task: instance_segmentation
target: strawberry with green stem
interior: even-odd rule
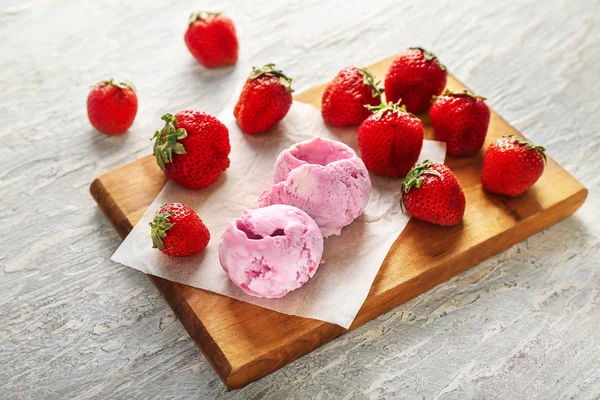
[[[542,176],[547,160],[544,147],[536,145],[525,139],[516,137],[512,135],[507,135],[490,144],[484,156],[481,174],[481,181],[484,189],[488,192],[513,197],[521,195],[531,187]]]
[[[246,133],[251,134],[263,132],[271,128],[286,116],[292,104],[293,99],[292,94],[293,90],[291,86],[292,80],[280,70],[275,67],[275,64],[269,63],[260,68],[253,67],[252,71],[249,76],[244,86],[234,109],[234,115],[240,128]]]
[[[471,154],[480,150],[484,144],[490,120],[490,108],[486,105],[484,97],[474,95],[465,90],[461,92],[453,92],[447,89],[442,95],[436,96],[430,110],[430,116],[436,139],[446,143],[448,153],[455,156],[459,156]]]
[[[123,133],[127,131],[133,123],[137,113],[138,101],[134,86],[131,84],[123,82],[118,82],[113,79],[109,79],[101,82],[92,87],[87,99],[87,110],[90,123],[100,132],[111,135],[115,135]]]
[[[347,67],[340,71],[332,81],[327,86],[322,96],[321,109],[322,115],[326,123],[333,126],[340,126],[357,125],[364,121],[372,113],[365,106],[369,105],[376,106],[381,103],[381,96],[383,89],[378,86],[380,82],[376,82],[371,72],[365,68]]]
[[[229,167],[230,161],[228,157],[230,150],[229,134],[227,127],[214,117],[208,114],[191,110],[184,110],[175,115],[169,114],[163,115],[162,119],[165,123],[164,127],[153,136],[154,144],[154,155],[158,165],[168,177],[186,188],[199,189],[209,186]]]
[[[463,218],[466,206],[466,201],[464,193],[454,173],[444,165],[426,160],[417,164],[410,170],[401,186],[401,205],[415,218],[428,222],[444,226],[450,226],[458,224]]]
[[[207,245],[210,239],[210,233],[196,212],[187,205],[179,203],[171,203],[163,206],[158,210],[150,224],[153,248],[157,248],[163,253],[169,256],[176,257],[184,257],[194,255],[203,250]]]
[[[405,176],[417,160],[422,149],[424,134],[422,123],[416,116],[406,111],[406,107],[391,102],[373,106],[365,106],[373,114],[363,121],[358,130],[358,141],[361,152],[361,157],[369,170],[375,173],[386,176]]]
[[[445,67],[434,54],[419,47],[414,47],[403,51],[395,58],[389,68],[385,78],[385,92],[387,100],[395,103],[401,101],[401,104],[406,106],[408,112],[418,113],[429,107],[432,97],[441,94],[445,87],[447,80],[447,72]]]
[[[206,67],[211,68],[236,64],[238,57],[238,40],[235,27],[232,20],[228,17],[220,13],[212,12],[196,12],[191,14],[186,32],[185,31],[184,40],[189,50],[196,60]]]

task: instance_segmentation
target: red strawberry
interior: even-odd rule
[[[293,100],[292,95],[293,90],[291,86],[292,79],[288,77],[280,70],[276,69],[274,64],[267,64],[261,68],[253,68],[243,88],[237,103],[234,109],[234,114],[240,127],[244,132],[249,134],[262,132],[269,129],[285,117],[291,106]]]
[[[421,151],[424,135],[422,123],[416,116],[407,112],[404,106],[400,107],[392,102],[375,107],[367,107],[374,113],[361,124],[358,131],[358,140],[362,159],[369,170],[385,176],[404,176],[416,162]]]
[[[228,65],[232,65],[237,62],[238,54],[238,41],[234,24],[231,19],[226,16],[219,13],[203,12],[197,12],[191,14],[188,27],[184,37],[186,45],[193,56],[205,67],[212,68]]]
[[[358,125],[368,117],[371,113],[364,105],[378,106],[381,102],[381,94],[383,90],[377,86],[380,82],[375,82],[372,74],[368,70],[354,67],[347,67],[340,71],[337,75],[327,86],[322,97],[322,115],[326,123],[336,126]]]
[[[484,157],[481,175],[481,179],[484,189],[489,192],[513,197],[522,194],[532,186],[542,175],[546,161],[545,148],[534,144],[526,140],[509,135],[501,138],[489,145]]]
[[[226,170],[230,163],[228,156],[230,152],[230,145],[227,127],[214,117],[208,114],[191,110],[186,110],[178,113],[174,116],[166,113],[161,119],[166,122],[162,130],[155,133],[154,155],[159,166],[170,179],[187,188],[196,189],[204,188],[216,180],[222,172]]]
[[[153,248],[157,248],[163,253],[169,256],[176,257],[184,257],[194,255],[203,250],[207,245],[210,239],[210,232],[195,211],[188,206],[180,203],[171,203],[163,206],[157,211],[152,222],[150,223]]]
[[[132,124],[137,113],[138,101],[133,85],[120,82],[116,82],[112,79],[109,80],[103,81],[93,87],[88,96],[87,101],[87,107],[89,122],[99,131],[107,134],[114,135],[124,133]]]
[[[465,90],[461,93],[454,93],[447,89],[442,95],[436,98],[430,109],[430,117],[437,140],[446,142],[448,154],[459,156],[469,154],[480,150],[484,143],[490,120],[490,111],[483,97],[470,94]]]
[[[405,209],[415,218],[432,223],[444,226],[449,226],[457,224],[461,221],[464,215],[466,204],[464,193],[458,181],[452,171],[444,165],[427,160],[414,166],[408,174],[401,186],[402,197],[401,201]]]
[[[446,84],[447,78],[447,72],[445,66],[441,64],[435,55],[421,48],[409,48],[398,55],[391,65],[387,73],[385,80],[385,92],[387,101],[391,101],[397,103],[400,99],[409,112],[417,113],[427,108],[430,104],[432,97],[441,94]]]

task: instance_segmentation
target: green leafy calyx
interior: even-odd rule
[[[285,90],[289,93],[293,92],[291,85],[292,79],[285,75],[281,70],[277,69],[273,63],[269,63],[260,68],[253,67],[248,79],[256,79],[263,75],[267,76],[271,76],[278,77],[280,84],[284,86]]]
[[[209,18],[209,16],[217,16],[221,14],[220,12],[211,12],[202,11],[198,12],[194,12],[190,15],[188,23],[191,24],[197,21],[203,21]]]
[[[378,85],[382,82],[380,81],[375,82],[374,77],[368,69],[364,68],[357,68],[363,77],[363,83],[371,88],[372,92],[372,97],[378,97],[384,92],[384,88],[380,88]]]
[[[396,103],[390,102],[386,103],[382,102],[381,104],[377,106],[365,105],[366,108],[374,114],[374,118],[379,119],[386,112],[392,112],[400,114],[401,113],[410,114],[408,115],[415,116],[411,113],[409,113],[404,105],[400,106],[401,99]]]
[[[431,168],[435,163],[429,160],[426,160],[421,163],[416,163],[406,176],[404,181],[401,185],[401,189],[402,193],[407,193],[413,187],[420,188],[422,184],[423,180],[423,175],[428,174],[437,176],[441,178],[442,176],[438,171]]]
[[[545,153],[545,147],[536,145],[530,141],[526,139],[517,137],[513,135],[506,135],[508,136],[503,136],[510,139],[522,145],[526,146],[527,150],[533,150],[538,151],[543,158],[545,163],[547,164],[547,157]]]
[[[128,82],[118,82],[113,79],[113,78],[109,78],[111,79],[101,81],[102,84],[115,86],[121,89],[130,89],[134,91],[135,93],[135,87],[132,83]]]
[[[187,133],[185,129],[182,128],[176,129],[177,122],[177,116],[170,114],[165,114],[161,119],[165,122],[165,126],[159,131],[155,133],[151,140],[155,140],[153,153],[160,168],[164,170],[167,163],[172,162],[173,153],[178,154],[186,154],[185,147],[178,141],[187,137]]]
[[[445,96],[464,97],[470,97],[474,99],[486,100],[486,98],[482,96],[476,95],[469,91],[469,90],[465,89],[461,92],[455,92],[449,89],[445,89],[443,93],[439,96],[433,96],[434,101],[441,97]]]
[[[166,232],[174,226],[174,223],[171,223],[169,218],[173,213],[173,211],[168,211],[161,214],[159,210],[155,215],[153,220],[150,224],[151,228],[151,236],[153,245],[152,248],[157,248],[164,249],[164,244],[163,239],[167,236]]]
[[[416,163],[406,176],[404,181],[401,185],[401,196],[400,200],[401,208],[403,204],[402,199],[403,195],[409,192],[412,187],[420,188],[422,184],[424,179],[423,175],[427,174],[434,175],[441,178],[442,176],[438,171],[430,168],[437,163],[428,160],[426,160],[421,163]]]
[[[446,70],[446,67],[439,60],[436,55],[431,52],[428,51],[421,47],[410,47],[409,50],[420,50],[423,54],[424,59],[425,61],[436,60],[440,66],[442,70]]]

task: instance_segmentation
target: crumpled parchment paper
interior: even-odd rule
[[[211,291],[283,313],[326,321],[346,328],[350,326],[367,296],[373,281],[389,249],[409,221],[409,216],[401,212],[399,201],[401,179],[380,177],[372,174],[373,192],[365,214],[343,229],[341,235],[325,239],[324,261],[312,279],[301,288],[280,299],[262,299],[246,295],[230,281],[220,266],[218,252],[220,237],[226,226],[246,208],[258,208],[258,195],[272,184],[274,163],[280,151],[295,143],[318,136],[341,141],[358,151],[357,128],[331,129],[324,124],[319,110],[310,105],[294,102],[287,116],[271,131],[257,135],[246,135],[238,128],[231,109],[225,110],[218,118],[228,127],[231,145],[231,164],[227,171],[208,188],[196,191],[185,189],[172,181],[168,182],[141,219],[114,254],[112,260],[152,275]],[[158,209],[164,204],[173,202],[184,203],[195,209],[211,232],[211,239],[207,248],[197,256],[182,258],[171,258],[152,248],[149,223]],[[445,143],[425,140],[420,158],[444,163]]]

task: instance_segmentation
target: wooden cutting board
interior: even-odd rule
[[[412,219],[390,250],[371,288],[369,295],[350,329],[355,328],[402,303],[419,295],[497,253],[565,218],[581,206],[587,195],[587,189],[549,157],[545,173],[532,189],[518,198],[508,198],[487,194],[481,189],[480,179],[483,151],[473,157],[461,158],[447,157],[446,163],[456,174],[465,192],[467,205],[464,222],[452,228],[439,227]],[[149,276],[202,352],[229,389],[238,388],[256,380],[300,357],[348,331],[335,325],[315,320],[286,315],[207,291]],[[121,237],[125,237],[139,220],[167,180],[150,155],[99,176],[91,185],[91,194]],[[485,146],[503,135],[511,134],[522,136],[493,110]],[[296,100],[320,107],[324,84],[295,96]],[[382,80],[393,56],[369,67],[376,76]],[[419,115],[423,122],[426,139],[434,138],[428,114]],[[449,75],[448,88],[461,91],[465,86]]]

